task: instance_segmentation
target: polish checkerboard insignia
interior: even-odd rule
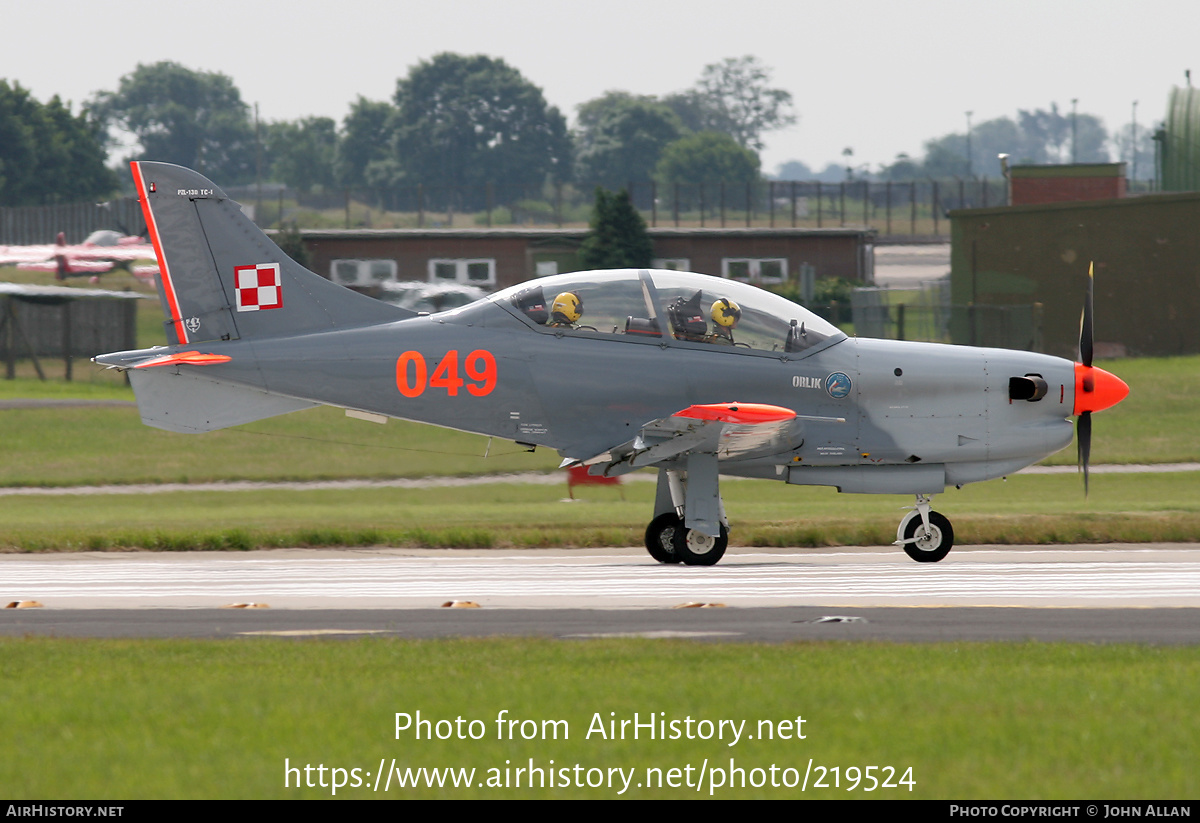
[[[281,308],[283,304],[279,263],[267,263],[234,267],[235,277],[236,307],[238,312]]]

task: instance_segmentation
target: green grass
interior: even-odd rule
[[[5,436],[0,442],[0,486],[160,482],[198,482],[225,479],[252,480],[358,478],[481,474],[552,470],[561,460],[552,452],[542,449],[532,454],[508,441],[494,441],[487,458],[488,438],[402,421],[379,425],[345,417],[341,409],[321,407],[204,435],[184,435],[151,428],[141,424],[136,408],[82,407],[0,410]],[[131,399],[131,395],[115,392],[115,396]]]
[[[381,758],[402,767],[474,767],[482,780],[490,769],[529,765],[638,770],[627,797],[707,798],[709,788],[637,788],[647,769],[734,765],[746,769],[793,768],[801,779],[809,765],[841,768],[842,789],[717,788],[715,797],[908,798],[1000,799],[1005,798],[1192,798],[1200,791],[1200,723],[1194,710],[1200,673],[1200,649],[1034,644],[851,644],[717,645],[675,641],[407,640],[375,638],[339,641],[253,639],[212,641],[0,639],[0,702],[7,756],[0,759],[0,784],[9,798],[315,798],[332,796],[332,788],[284,787],[284,763],[377,771]],[[754,740],[647,740],[586,738],[594,719],[632,719],[634,713],[666,720],[744,721]],[[615,788],[397,789],[387,794],[345,786],[338,798],[613,798]],[[411,730],[396,734],[396,712],[430,719],[483,720],[483,739],[416,740]],[[495,718],[503,710],[517,720],[566,720],[569,739],[497,740]],[[911,771],[916,787],[846,791],[845,768],[888,765]],[[758,722],[792,720],[803,716],[805,739],[758,739]]]
[[[520,548],[640,545],[653,503],[654,483],[630,483],[623,489],[585,487],[576,491],[584,502],[565,503],[565,480],[561,485],[489,484],[460,488],[321,490],[262,490],[251,492],[179,492],[145,495],[20,496],[0,498],[0,551],[147,549],[168,550],[235,550],[296,546],[375,546]],[[958,544],[1098,543],[1200,540],[1200,473],[1097,476],[1087,499],[1076,476],[1017,476],[1007,481],[973,485],[935,498],[935,507],[953,520]],[[730,481],[721,487],[732,524],[732,546],[799,547],[890,544],[909,496],[841,495],[828,488],[787,486],[772,481]]]

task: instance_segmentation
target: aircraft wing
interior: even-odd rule
[[[0,265],[52,262],[60,255],[65,256],[70,262],[85,261],[131,262],[138,260],[155,260],[156,256],[152,245],[143,243],[135,243],[116,246],[68,245],[0,246]]]
[[[51,260],[58,251],[58,247],[51,245],[35,245],[31,246],[0,246],[0,265],[9,265],[19,263],[30,263]]]
[[[720,461],[775,453],[792,448],[798,414],[793,410],[774,405],[734,402],[690,406],[668,417],[657,419],[644,424],[635,438],[587,459],[564,461],[564,466],[588,466],[592,475],[616,476],[692,453],[715,454]]]
[[[117,246],[97,246],[89,245],[73,246],[57,249],[58,253],[66,254],[71,259],[118,261],[130,262],[137,260],[155,260],[156,256],[153,246],[149,244],[136,243]]]
[[[70,274],[99,274],[106,273],[112,270],[115,265],[111,262],[96,260],[80,260],[70,259],[65,261],[62,270]],[[60,272],[60,264],[54,260],[41,262],[20,262],[15,265],[19,270],[56,273]]]

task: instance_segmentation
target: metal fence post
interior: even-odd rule
[[[932,181],[931,202],[931,209],[933,222],[934,236],[940,235],[938,224],[939,216],[939,210],[938,181]]]
[[[888,180],[885,184],[885,201],[886,223],[886,234],[891,236],[892,230],[892,181]]]
[[[14,328],[15,324],[13,301],[12,296],[3,297],[4,303],[3,316],[1,321],[4,331],[4,337],[6,368],[6,379],[11,380],[15,379],[15,347],[16,337]]]
[[[62,340],[62,344],[65,374],[65,378],[68,382],[72,380],[72,351],[71,328],[71,309],[72,301],[68,300],[63,303],[61,308]]]

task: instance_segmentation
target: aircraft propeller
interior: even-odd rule
[[[1075,364],[1075,401],[1074,412],[1077,417],[1077,436],[1078,464],[1083,474],[1086,496],[1088,492],[1089,469],[1092,431],[1091,413],[1108,408],[1118,403],[1128,395],[1129,387],[1123,381],[1107,371],[1093,366],[1094,348],[1093,306],[1094,302],[1094,264],[1090,264],[1085,302],[1082,315],[1079,345],[1080,362]]]

